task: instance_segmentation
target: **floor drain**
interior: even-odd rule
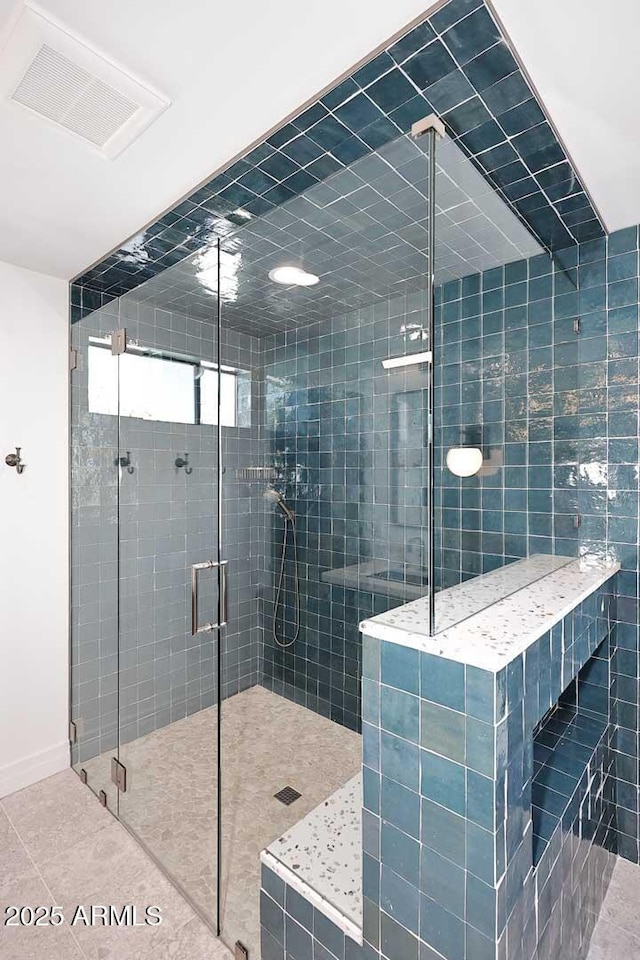
[[[301,794],[291,786],[287,786],[274,795],[275,798],[284,804],[288,806],[296,800],[301,797]]]

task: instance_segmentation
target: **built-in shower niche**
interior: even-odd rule
[[[610,671],[611,643],[608,638],[596,651],[558,701],[539,723],[533,735],[533,777],[531,786],[534,866],[546,875],[556,860],[565,835],[571,831],[575,837],[603,845],[611,824],[613,797],[613,756],[611,752],[610,704]]]

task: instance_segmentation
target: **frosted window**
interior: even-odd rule
[[[201,423],[215,426],[218,422],[217,371],[208,367],[202,367],[196,362],[174,361],[168,358],[148,356],[135,353],[124,353],[117,359],[113,357],[110,350],[100,346],[88,346],[88,396],[90,413],[118,415],[118,379],[120,392],[119,404],[121,416],[150,420],[192,424]],[[223,369],[220,376],[221,402],[221,427],[250,426],[250,375]],[[239,389],[242,382],[243,388],[242,411],[239,416]]]
[[[237,426],[237,394],[238,378],[235,374],[222,371],[220,378],[220,412],[221,426]],[[201,423],[217,425],[217,375],[215,371],[204,369],[200,378],[201,400]]]
[[[112,355],[110,350],[99,347],[89,346],[88,353],[88,402],[89,412],[117,415],[118,409],[118,362]]]
[[[98,413],[118,414],[118,379],[119,375],[120,402],[119,407],[121,416],[150,420],[183,423],[195,423],[194,367],[190,364],[174,362],[161,358],[132,354],[124,354],[119,357],[119,366],[108,350],[100,347],[89,347],[89,411]]]
[[[195,423],[194,380],[194,369],[190,364],[172,362],[161,358],[146,357],[133,354],[125,354],[120,357],[120,415],[151,420],[184,423]]]

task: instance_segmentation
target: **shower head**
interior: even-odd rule
[[[265,499],[277,506],[285,516],[289,520],[293,521],[294,518],[293,513],[286,504],[283,496],[274,487],[268,486],[263,495]]]

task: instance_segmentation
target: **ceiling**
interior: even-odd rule
[[[63,21],[96,48],[132,70],[170,99],[173,104],[135,143],[111,162],[76,140],[6,102],[0,109],[0,228],[0,259],[69,279],[121,243],[283,119],[424,10],[425,0],[398,0],[393,4],[376,0],[375,11],[368,0],[314,0],[301,17],[299,0],[279,0],[276,5],[247,0],[231,3],[207,3],[202,0],[110,0],[106,7],[86,0],[41,0],[41,7]],[[5,24],[16,0],[0,0],[0,24]]]
[[[425,292],[428,272],[428,141],[402,137],[367,155],[269,213],[241,227],[221,244],[221,282],[224,322],[232,329],[259,336],[340,316],[357,309]],[[543,248],[449,137],[438,143],[436,158],[436,212],[435,279],[438,284],[542,253]],[[206,320],[213,317],[218,286],[217,250],[210,247],[160,273],[125,296],[128,300]],[[317,285],[309,287],[280,286],[269,279],[269,271],[284,264],[295,264],[320,277]]]
[[[640,31],[640,4],[635,0],[616,0],[611,6],[592,0],[493,0],[492,5],[503,23],[541,98],[610,232],[640,223],[640,134],[633,120],[637,113],[638,36]]]
[[[0,153],[0,259],[56,276],[71,278],[129,237],[311,98],[426,9],[425,0],[322,0],[300,17],[296,0],[280,0],[276,7],[249,0],[223,5],[186,0],[176,18],[176,4],[167,0],[110,0],[108,16],[96,16],[96,6],[83,0],[42,0],[41,7],[98,49],[129,69],[170,99],[171,105],[135,143],[113,160],[107,160],[65,133],[5,102],[0,105],[0,142],[11,145]],[[640,221],[640,152],[633,124],[636,50],[640,11],[633,0],[619,0],[607,35],[601,5],[592,0],[538,0],[532,5],[519,0],[494,0],[494,4],[610,230]],[[14,0],[0,0],[0,29],[14,10]]]

